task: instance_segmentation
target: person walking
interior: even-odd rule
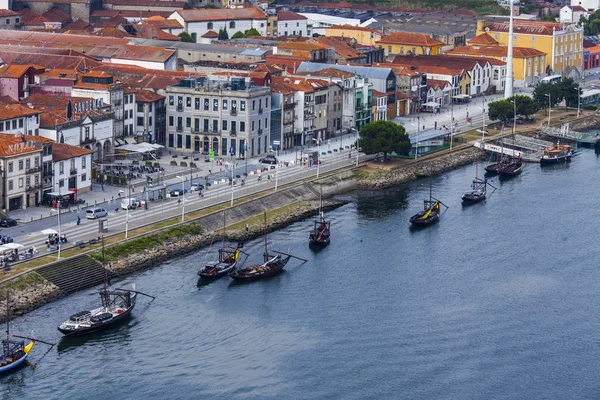
[[[81,222],[80,216],[78,214],[76,224],[79,226]]]

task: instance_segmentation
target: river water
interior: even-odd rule
[[[600,272],[598,266],[598,195],[600,188],[600,160],[592,150],[581,150],[568,166],[543,167],[528,164],[522,175],[509,181],[493,181],[498,188],[485,203],[463,208],[459,198],[475,175],[475,164],[432,179],[434,195],[450,206],[437,225],[416,231],[409,230],[408,217],[420,210],[429,190],[429,181],[419,181],[384,191],[358,192],[345,196],[351,203],[328,214],[332,221],[332,244],[316,253],[306,246],[310,221],[299,222],[269,235],[273,248],[311,259],[306,265],[292,260],[281,276],[248,284],[234,284],[227,278],[199,287],[196,272],[206,256],[206,249],[126,278],[119,286],[135,283],[139,290],[159,296],[153,302],[140,297],[131,321],[115,329],[80,340],[64,340],[45,356],[45,346],[36,344],[27,367],[0,379],[0,395],[4,399],[367,399],[597,398],[600,387]],[[13,321],[11,331],[58,342],[61,338],[56,326],[74,312],[98,306],[97,288],[77,293]],[[260,258],[262,238],[245,245],[255,262]]]

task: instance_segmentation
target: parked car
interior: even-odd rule
[[[188,190],[177,189],[173,189],[170,191],[170,195],[173,197],[182,196]]]
[[[16,220],[11,218],[6,218],[8,219],[1,219],[0,222],[0,227],[10,227],[18,225]]]
[[[190,191],[200,191],[204,190],[204,185],[200,184],[193,184],[190,189]]]
[[[277,160],[275,156],[269,155],[268,155],[263,158],[259,159],[260,164],[261,163],[268,164],[277,164]]]
[[[86,212],[86,218],[89,219],[94,219],[106,217],[108,214],[106,210],[102,208],[98,207],[90,209],[89,208]]]

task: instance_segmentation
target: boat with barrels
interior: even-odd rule
[[[503,157],[497,162],[489,165],[488,165],[484,168],[488,176],[498,174],[501,169],[509,162],[509,160]]]
[[[318,246],[322,246],[326,245],[330,243],[330,233],[331,221],[327,221],[324,217],[322,209],[322,187],[321,185],[320,200],[319,215],[319,219],[314,222],[314,228],[310,231],[309,236],[309,245]]]
[[[572,150],[571,146],[565,145],[557,144],[549,148],[544,149],[543,154],[540,159],[540,164],[542,165],[571,162]]]
[[[276,251],[269,253],[268,246],[267,230],[266,211],[264,214],[264,255],[263,253],[264,262],[260,264],[251,265],[245,268],[236,270],[230,273],[229,275],[232,279],[240,281],[252,281],[271,277],[280,274],[291,258],[297,258],[307,263],[308,260],[298,258],[292,255]]]
[[[498,174],[502,177],[510,177],[518,175],[522,172],[524,165],[524,161],[520,158],[510,158],[507,162],[498,169]]]
[[[424,200],[424,210],[419,212],[411,217],[409,220],[410,223],[415,226],[426,226],[434,223],[438,221],[440,216],[441,210],[441,206],[448,207],[439,200],[432,197],[432,189],[430,184],[430,194],[429,199]]]

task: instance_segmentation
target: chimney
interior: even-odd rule
[[[478,33],[476,34],[479,34],[485,31],[485,20],[477,20],[477,25],[476,30]]]

